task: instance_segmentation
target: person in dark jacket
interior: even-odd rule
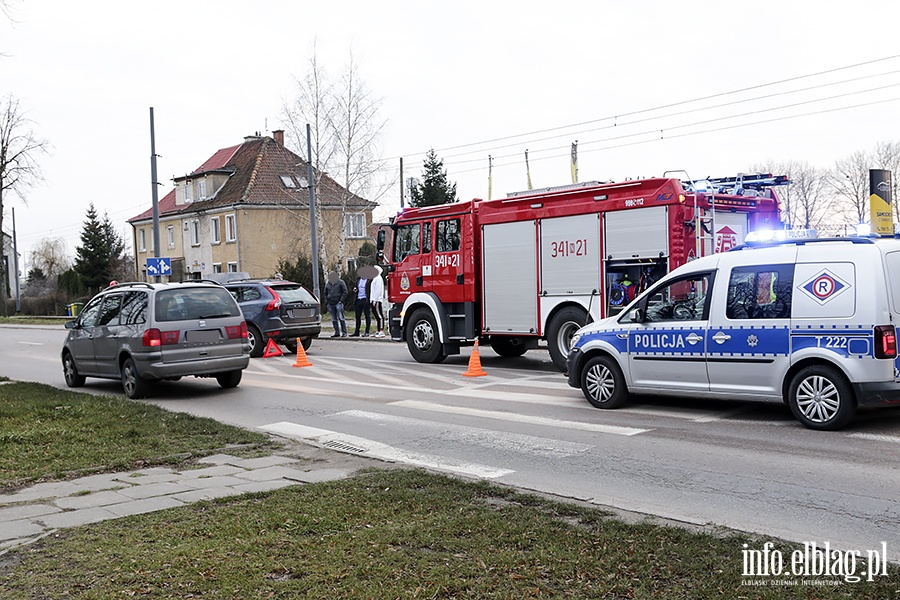
[[[325,287],[325,300],[328,311],[331,315],[334,331],[333,337],[347,337],[347,328],[344,313],[344,301],[348,294],[347,284],[341,279],[336,271],[331,271],[328,276],[328,280]]]

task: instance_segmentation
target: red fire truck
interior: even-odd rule
[[[437,363],[478,339],[503,357],[520,356],[546,339],[552,361],[563,371],[573,332],[588,322],[616,314],[653,281],[691,259],[739,245],[750,231],[781,228],[779,200],[773,187],[789,183],[786,177],[760,174],[697,181],[666,175],[662,177],[613,183],[590,182],[509,194],[506,198],[486,201],[476,199],[447,205],[405,209],[392,220],[389,252],[384,252],[387,235],[382,231],[378,238],[379,255],[388,272],[389,324],[392,339],[406,342],[412,356],[421,363]]]

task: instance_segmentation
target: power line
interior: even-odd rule
[[[519,142],[490,148],[482,148],[444,157],[449,158],[478,153],[489,153],[500,149],[528,144],[532,144],[568,136],[576,136],[581,139],[587,134],[608,129],[620,128],[639,123],[675,117],[693,113],[758,101],[775,97],[841,85],[875,77],[880,77],[897,74],[900,70],[889,71],[791,90],[775,93],[662,115],[652,116],[623,123],[619,119],[630,116],[640,115],[750,91],[802,80],[897,59],[900,55],[891,56],[761,84],[654,107],[577,123],[519,134],[442,148],[440,152],[510,140],[612,120],[613,124],[593,129],[576,131],[535,139],[526,139]],[[476,158],[463,161],[447,161],[447,165],[484,161],[484,156]],[[531,151],[537,154],[557,150],[559,146],[547,149],[535,149]],[[386,164],[400,159],[396,157],[383,159]],[[421,154],[404,154],[403,158],[412,158]],[[505,158],[517,155],[511,154],[493,158]],[[663,131],[673,127],[662,127]],[[841,95],[829,97],[835,98]]]
[[[719,127],[651,139],[640,140],[598,148],[590,149],[583,151],[579,149],[579,154],[611,150],[667,140],[723,131],[771,123],[795,119],[813,115],[824,114],[900,101],[900,97],[896,97],[849,106],[827,109],[794,115],[790,115],[763,120]],[[534,162],[569,156],[568,151],[555,155],[534,159]],[[492,163],[495,169],[522,164],[518,161],[506,163]],[[479,167],[456,172],[459,174],[486,170],[483,167]],[[621,136],[625,138],[634,136]]]

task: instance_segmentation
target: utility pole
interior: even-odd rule
[[[153,223],[153,237],[154,257],[158,258],[160,255],[159,213],[157,170],[155,143],[154,120],[154,109],[150,106],[150,124],[151,158],[152,213]],[[140,266],[136,265],[138,272],[140,272]]]
[[[15,207],[11,207],[12,219],[13,262],[13,271],[15,278],[15,311],[17,314],[21,312],[20,284],[17,244],[16,232],[15,215]]]
[[[317,299],[321,300],[319,282],[319,250],[317,242],[315,206],[315,194],[314,175],[312,162],[311,145],[311,127],[309,123],[306,125],[307,143],[308,173],[309,197],[310,225],[311,229],[310,237],[312,246],[311,260],[312,264],[313,292]]]

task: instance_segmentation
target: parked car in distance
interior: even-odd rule
[[[247,322],[251,357],[262,357],[269,338],[285,346],[290,353],[297,353],[297,340],[300,339],[304,350],[309,350],[312,340],[321,333],[321,313],[319,300],[301,284],[278,279],[244,279],[229,281],[222,284],[234,297],[241,309]]]
[[[65,380],[69,387],[82,387],[86,377],[121,379],[125,394],[130,398],[143,398],[151,392],[153,381],[177,380],[184,376],[214,377],[222,388],[237,387],[249,362],[248,327],[239,307],[227,290],[215,284],[194,282],[176,283],[157,283],[135,282],[112,285],[98,294],[85,305],[78,318],[64,324],[68,332],[61,354]]]

